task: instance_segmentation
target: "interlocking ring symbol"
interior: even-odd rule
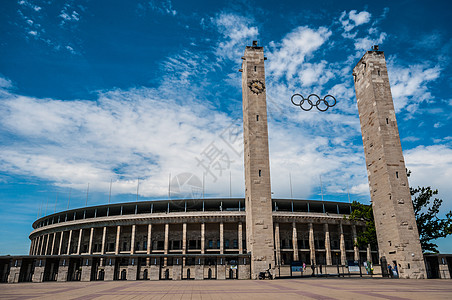
[[[315,106],[318,110],[323,112],[336,105],[336,98],[331,95],[326,95],[323,99],[318,96],[319,95],[313,94],[309,95],[306,99],[300,94],[295,94],[291,97],[291,101],[295,106],[299,106],[302,110],[306,111],[310,111]],[[298,103],[294,101],[294,97],[298,102],[298,98],[301,98]],[[332,98],[328,100],[327,99],[327,98]],[[331,101],[331,105],[329,101]],[[314,103],[315,100],[315,105]]]

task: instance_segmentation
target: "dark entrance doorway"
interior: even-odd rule
[[[79,259],[69,259],[68,270],[68,274],[67,281],[80,281],[81,277],[81,260]]]
[[[4,259],[0,260],[0,282],[2,283],[6,283],[8,280],[8,278],[10,270],[10,260],[8,259]]]
[[[19,278],[19,282],[31,282],[32,280],[33,273],[34,269],[34,266],[33,259],[24,259],[23,258],[22,263],[20,270]]]
[[[447,261],[449,271],[450,275],[450,278],[452,278],[452,257],[447,257],[446,261]]]
[[[90,277],[90,281],[93,281],[98,280],[98,276],[97,276],[99,268],[100,262],[100,258],[93,258],[91,264],[92,262]]]
[[[438,258],[435,256],[431,257],[425,257],[426,266],[427,276],[428,279],[435,279],[439,278],[439,267]]]

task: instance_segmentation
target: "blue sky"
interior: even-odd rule
[[[292,179],[294,198],[321,199],[320,177],[325,200],[348,201],[348,190],[351,199],[369,203],[369,193],[351,68],[374,43],[386,54],[401,139],[407,166],[412,172],[409,184],[437,187],[444,202],[443,211],[452,209],[452,188],[451,77],[452,30],[449,22],[451,5],[446,1],[381,1],[285,1],[216,1],[20,1],[4,1],[0,15],[0,228],[0,254],[28,254],[30,225],[39,216],[61,210],[84,206],[89,183],[88,205],[107,203],[112,180],[112,202],[135,201],[138,181],[139,200],[167,198],[169,174],[192,173],[201,178],[206,169],[200,164],[212,150],[216,150],[216,163],[211,165],[205,179],[206,197],[230,197],[244,197],[243,157],[241,151],[241,75],[238,71],[245,46],[256,40],[265,48],[272,185],[274,197],[290,198],[289,173]],[[339,103],[326,113],[303,112],[289,102],[293,93],[334,95]],[[439,241],[440,251],[452,253],[452,238]]]

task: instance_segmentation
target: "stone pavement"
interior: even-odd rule
[[[118,281],[96,282],[57,282],[4,284],[0,284],[0,299],[106,299],[110,300],[117,299],[212,299],[216,300],[225,299],[281,299],[386,299],[452,299],[452,280],[412,280],[344,278],[326,279],[305,278],[303,279],[286,279],[258,281],[245,280],[163,281]]]

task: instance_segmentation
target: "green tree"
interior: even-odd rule
[[[432,201],[432,197],[438,194],[438,190],[432,190],[431,187],[417,187],[416,189],[410,188],[417,225],[420,237],[420,240],[423,252],[429,252],[438,253],[437,246],[434,242],[434,240],[447,237],[447,236],[452,234],[452,211],[449,211],[445,216],[445,218],[439,218],[438,216],[443,200],[442,200],[435,197]]]
[[[422,248],[423,252],[431,252],[438,253],[437,246],[433,240],[446,237],[452,234],[452,210],[445,214],[445,218],[438,217],[439,211],[443,201],[435,197],[432,201],[432,197],[438,194],[438,190],[432,190],[431,187],[422,187],[410,188],[414,211]],[[377,240],[372,208],[372,205],[365,205],[354,201],[352,204],[352,212],[348,218],[352,220],[363,220],[366,224],[366,229],[362,232],[358,233],[357,240],[357,246],[365,246],[370,243],[373,248],[377,245]],[[411,172],[407,170],[407,175],[410,176]]]
[[[364,231],[357,233],[357,246],[362,247],[367,246],[369,243],[374,250],[377,246],[377,239],[375,226],[372,205],[365,205],[360,203],[354,200],[351,205],[352,205],[352,212],[347,219],[354,220],[360,220],[365,222],[365,227]]]

